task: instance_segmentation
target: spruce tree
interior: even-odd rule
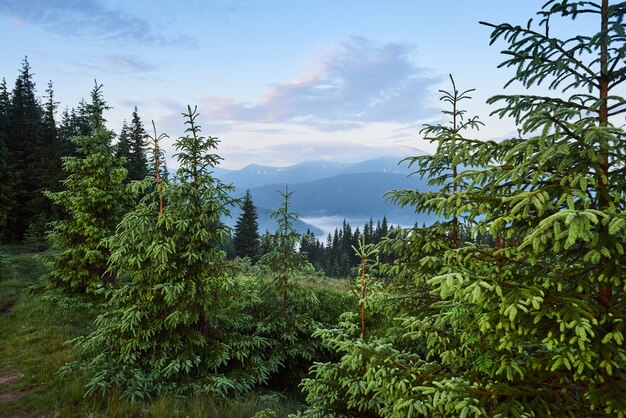
[[[289,192],[287,185],[284,192],[279,192],[283,198],[283,202],[279,208],[270,214],[276,221],[278,227],[273,250],[263,256],[261,262],[269,268],[273,277],[274,289],[280,293],[282,300],[282,309],[287,310],[289,306],[289,288],[294,285],[293,281],[298,273],[307,267],[308,263],[306,257],[296,251],[300,236],[293,226],[294,221],[298,219],[298,213],[291,210],[289,203],[293,192]]]
[[[146,153],[146,132],[144,128],[143,123],[137,113],[137,107],[135,107],[130,125],[124,121],[116,146],[116,156],[119,158],[123,157],[125,161],[124,165],[128,172],[127,178],[127,182],[144,179],[151,171]]]
[[[139,118],[137,106],[135,107],[132,116],[130,128],[130,134],[129,141],[130,149],[127,170],[128,168],[128,178],[131,180],[140,180],[146,177],[148,173],[146,150],[146,132],[140,117]]]
[[[152,143],[152,149],[148,151],[147,164],[147,174],[146,176],[154,179],[158,179],[167,183],[169,180],[169,173],[164,152],[161,147],[156,147]],[[157,130],[154,121],[152,121],[152,125],[154,136],[145,135],[149,140],[154,141],[152,138],[157,137]],[[161,140],[169,138],[168,134],[163,133],[159,135]]]
[[[78,155],[76,146],[71,139],[76,136],[90,136],[93,132],[93,124],[91,120],[90,112],[88,103],[82,98],[77,108],[65,109],[62,114],[59,129],[59,139],[62,156],[70,156],[74,157]]]
[[[33,73],[27,58],[24,58],[20,72],[16,80],[10,99],[10,105],[8,113],[7,136],[7,148],[10,154],[14,169],[17,183],[15,189],[17,202],[10,215],[11,222],[8,226],[7,231],[8,237],[13,240],[22,238],[29,224],[41,208],[36,202],[41,202],[40,185],[48,179],[42,176],[42,167],[46,160],[43,129],[43,110],[39,101],[36,96],[36,88],[33,78]]]
[[[93,374],[87,386],[89,393],[107,394],[116,389],[123,399],[136,401],[164,393],[184,394],[207,393],[221,396],[248,391],[255,385],[266,381],[270,372],[278,367],[276,360],[269,366],[264,351],[268,344],[267,339],[256,335],[255,321],[249,316],[255,311],[250,308],[252,291],[246,283],[236,282],[226,269],[225,255],[219,246],[230,232],[220,219],[227,214],[232,200],[229,195],[234,188],[212,177],[211,172],[221,159],[213,150],[217,145],[217,138],[201,136],[195,109],[188,108],[186,134],[174,143],[180,165],[172,182],[165,182],[156,169],[154,178],[131,183],[138,193],[144,196],[136,207],[124,216],[114,236],[106,241],[111,253],[109,271],[121,279],[121,286],[109,292],[106,313],[96,319],[94,331],[88,336],[77,339],[75,343],[85,354],[85,361],[64,368],[84,367]],[[155,168],[161,165],[160,141],[164,136],[155,133],[151,138]]]
[[[17,191],[16,187],[15,170],[11,162],[7,144],[8,140],[9,112],[10,106],[10,96],[8,92],[4,77],[0,83],[0,177],[3,181],[0,181],[0,196],[3,196],[0,200],[0,242],[4,242],[8,225],[15,220],[11,218],[11,214],[15,215],[14,208],[16,204],[15,196]]]
[[[266,281],[260,286],[260,304],[255,308],[260,314],[256,326],[262,336],[268,339],[267,351],[273,359],[269,364],[281,365],[280,372],[284,385],[292,385],[302,378],[307,367],[311,361],[322,353],[323,349],[320,340],[311,340],[310,336],[314,330],[322,326],[315,314],[319,309],[319,300],[310,288],[304,287],[297,277],[314,271],[313,266],[309,263],[305,254],[296,250],[301,236],[292,225],[299,215],[290,208],[290,199],[293,193],[285,186],[285,191],[280,193],[284,200],[279,208],[271,213],[277,224],[277,231],[273,239],[273,249],[260,259],[259,264],[267,270]]]
[[[463,190],[397,196],[407,204],[416,203],[419,210],[464,217],[473,224],[473,232],[494,237],[493,245],[452,240],[449,231],[433,229],[403,232],[400,240],[388,241],[379,248],[396,245],[403,255],[397,264],[385,271],[396,274],[391,286],[404,286],[403,292],[388,295],[406,295],[405,305],[388,317],[397,318],[381,339],[362,344],[353,339],[354,327],[322,335],[345,355],[340,363],[316,368],[316,377],[305,384],[315,405],[311,413],[337,406],[346,415],[360,410],[387,416],[611,416],[626,417],[624,318],[626,220],[623,216],[626,150],[621,119],[626,101],[615,92],[626,79],[624,61],[626,50],[622,23],[626,8],[622,2],[549,0],[539,13],[539,25],[492,25],[492,41],[501,40],[508,44],[502,66],[516,69],[510,84],[520,82],[525,94],[496,96],[489,101],[501,105],[495,114],[516,118],[521,135],[496,143],[436,134],[442,151],[454,145],[453,157],[469,168],[452,179],[466,184]],[[562,39],[555,36],[552,25],[556,19],[589,19],[597,24],[594,32]],[[449,169],[447,152],[423,161],[425,171],[435,175]],[[372,295],[371,306],[384,310],[394,298]],[[562,93],[558,95],[531,94],[539,83]],[[324,395],[336,403],[320,401]]]
[[[11,101],[6,82],[6,78],[2,78],[0,85],[0,139],[5,146],[8,140],[8,120]]]
[[[113,154],[111,143],[113,133],[105,128],[103,114],[107,107],[102,96],[101,85],[96,84],[91,94],[92,100],[89,106],[93,135],[85,136],[77,136],[70,139],[76,146],[78,157],[63,157],[63,165],[68,177],[63,181],[64,190],[56,192],[46,192],[46,196],[56,205],[66,213],[67,218],[53,222],[49,237],[56,251],[46,258],[52,269],[44,278],[52,287],[74,294],[92,293],[102,286],[104,282],[113,282],[114,276],[104,276],[107,266],[109,251],[101,245],[102,241],[113,233],[123,213],[123,208],[128,198],[126,190],[122,185],[126,172],[119,161]]]
[[[461,214],[454,211],[455,196],[461,189],[451,167],[464,155],[459,152],[459,142],[472,141],[463,136],[463,131],[477,128],[481,124],[474,118],[463,121],[465,111],[460,108],[460,101],[469,98],[467,92],[459,93],[452,79],[453,92],[442,91],[444,102],[451,106],[442,112],[451,118],[449,124],[428,125],[424,128],[425,138],[438,144],[436,154],[410,158],[410,163],[422,168],[416,173],[429,179],[429,186],[439,186],[439,191],[427,193],[406,190],[390,192],[388,197],[398,204],[416,206],[416,212],[430,212],[432,202],[451,201],[452,206],[438,212],[439,217],[449,219],[427,228],[389,229],[387,220],[378,221],[375,229],[372,219],[366,227],[376,245],[372,247],[363,243],[352,248],[361,258],[361,267],[357,285],[361,298],[360,305],[355,307],[354,311],[345,313],[338,329],[332,330],[321,330],[316,333],[342,356],[340,362],[316,365],[312,368],[313,376],[303,382],[311,408],[306,411],[305,416],[333,414],[344,417],[359,413],[386,416],[455,416],[453,412],[430,409],[413,385],[425,383],[418,380],[406,379],[406,375],[425,373],[434,363],[427,361],[429,353],[422,341],[413,341],[400,319],[409,322],[415,318],[422,320],[434,311],[434,304],[441,303],[441,299],[433,295],[427,279],[445,271],[443,254],[456,248],[458,223],[452,221]],[[408,367],[413,362],[421,363],[425,370]],[[370,280],[372,276],[389,278],[383,281]],[[368,291],[364,291],[366,278]]]
[[[235,255],[238,257],[249,257],[253,263],[259,259],[259,238],[257,216],[256,208],[253,203],[250,191],[248,189],[244,196],[242,204],[242,211],[238,219],[235,227],[234,244]]]
[[[59,211],[55,211],[50,205],[48,200],[44,195],[45,191],[55,192],[61,189],[61,181],[64,176],[62,167],[61,152],[58,129],[55,117],[58,104],[55,100],[52,82],[50,81],[46,90],[46,98],[43,109],[42,132],[42,140],[37,163],[30,174],[38,183],[33,199],[30,203],[31,210],[34,214],[30,220],[23,240],[28,243],[31,249],[45,249],[45,245],[47,226],[49,222],[60,217]]]
[[[50,190],[55,191],[60,188],[59,182],[62,177],[62,172],[61,149],[59,138],[59,131],[55,116],[58,108],[58,103],[55,99],[52,81],[49,81],[46,91],[46,100],[44,104],[43,129],[45,165],[42,170],[43,174],[46,178],[46,183],[39,186],[44,190]]]
[[[124,164],[126,169],[128,170],[128,163],[130,155],[130,128],[128,125],[126,120],[124,119],[122,127],[118,136],[117,141],[115,145],[115,154],[117,158],[125,158]],[[127,175],[127,181],[129,180]]]

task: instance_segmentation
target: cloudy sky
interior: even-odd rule
[[[439,121],[441,106],[438,90],[449,86],[448,73],[453,75],[460,89],[477,89],[467,107],[487,124],[480,134],[487,139],[504,137],[516,131],[512,123],[491,117],[485,99],[501,91],[512,70],[496,69],[502,58],[499,52],[503,45],[488,46],[490,30],[477,22],[526,24],[545,0],[386,0],[221,0],[122,0],[0,0],[0,37],[3,41],[0,74],[11,88],[26,54],[31,65],[41,95],[51,79],[61,108],[75,106],[92,89],[95,79],[103,85],[105,97],[113,108],[107,115],[111,128],[117,131],[136,105],[147,126],[154,119],[158,129],[174,138],[184,131],[181,114],[188,105],[197,105],[204,134],[219,137],[224,168],[238,168],[251,163],[284,166],[307,160],[359,161],[383,155],[406,156],[421,150],[433,150],[418,134],[423,124]],[[508,88],[511,93],[521,90],[515,85]]]

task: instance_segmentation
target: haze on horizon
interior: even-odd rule
[[[252,163],[274,166],[286,166],[309,160],[355,162],[386,155],[404,157],[419,151],[433,151],[432,146],[420,138],[419,131],[423,124],[440,120],[439,89],[449,88],[448,73],[453,75],[460,90],[475,88],[472,102],[467,102],[470,115],[477,114],[487,125],[481,130],[483,139],[503,138],[516,132],[513,122],[492,117],[484,100],[501,91],[511,71],[496,68],[502,59],[498,45],[489,46],[489,28],[479,25],[478,20],[522,24],[539,9],[544,1],[498,1],[494,0],[421,2],[400,0],[385,3],[367,0],[299,2],[280,0],[231,2],[191,0],[169,2],[84,0],[76,3],[63,0],[0,0],[0,35],[5,40],[0,70],[10,88],[26,55],[33,69],[39,95],[43,95],[48,80],[52,80],[60,111],[88,96],[95,79],[104,86],[104,96],[113,108],[106,116],[110,127],[118,132],[124,119],[129,120],[135,105],[147,128],[153,119],[159,131],[168,133],[172,139],[165,146],[171,161],[173,140],[184,132],[182,113],[188,104],[198,106],[204,135],[219,136],[224,168],[239,168]],[[519,86],[510,86],[509,92],[519,91]]]

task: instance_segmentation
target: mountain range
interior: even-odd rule
[[[238,170],[232,170],[216,168],[214,174],[224,182],[236,185],[238,189],[250,189],[261,186],[276,184],[290,184],[314,181],[345,174],[364,173],[387,173],[408,175],[411,171],[406,163],[401,164],[397,157],[382,157],[357,163],[348,163],[321,161],[309,161],[286,167],[275,167],[252,164]]]
[[[300,219],[295,226],[301,233],[309,229],[318,237],[322,237],[340,227],[344,219],[354,228],[363,226],[371,217],[375,222],[386,216],[389,224],[406,226],[433,222],[435,217],[415,213],[414,208],[402,208],[386,201],[385,194],[392,190],[412,189],[427,190],[427,180],[408,175],[413,171],[406,163],[399,164],[397,157],[382,157],[376,159],[355,163],[323,162],[309,161],[287,167],[275,167],[256,165],[250,165],[238,170],[214,169],[214,175],[224,182],[234,184],[237,189],[236,196],[243,196],[246,190],[250,191],[259,216],[259,229],[261,233],[276,230],[275,222],[270,215],[283,201],[280,191],[284,192],[286,187],[292,194],[290,200],[290,208],[299,214]],[[239,210],[235,209],[227,223],[233,226],[239,215]]]

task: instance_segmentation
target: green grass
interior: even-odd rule
[[[13,277],[0,281],[0,306],[2,310],[0,316],[0,358],[0,369],[11,370],[22,376],[10,384],[0,388],[0,394],[11,397],[17,393],[22,394],[14,399],[2,401],[0,407],[7,415],[26,416],[37,416],[53,414],[69,407],[73,404],[82,402],[82,382],[78,379],[71,382],[63,382],[56,373],[60,366],[70,359],[72,355],[71,350],[62,344],[67,340],[86,331],[95,314],[87,305],[62,307],[43,297],[42,292],[37,290],[38,278],[47,271],[45,265],[32,254],[22,251],[17,246],[6,249],[13,272]]]
[[[62,365],[74,359],[77,354],[64,342],[77,336],[87,334],[91,329],[91,325],[99,310],[95,304],[61,297],[52,298],[43,291],[38,278],[48,270],[37,256],[27,251],[26,247],[13,246],[0,248],[8,257],[12,273],[10,277],[0,278],[0,416],[17,417],[218,417],[246,418],[258,413],[260,417],[286,417],[303,407],[293,398],[273,392],[256,392],[238,399],[219,399],[203,396],[180,398],[164,396],[149,402],[132,404],[120,401],[115,395],[105,398],[84,398],[84,386],[88,380],[88,376],[80,373],[62,378],[57,372]],[[315,280],[310,282],[313,287],[324,290],[324,295],[339,290],[342,284]],[[8,383],[2,383],[2,377],[13,377]]]

